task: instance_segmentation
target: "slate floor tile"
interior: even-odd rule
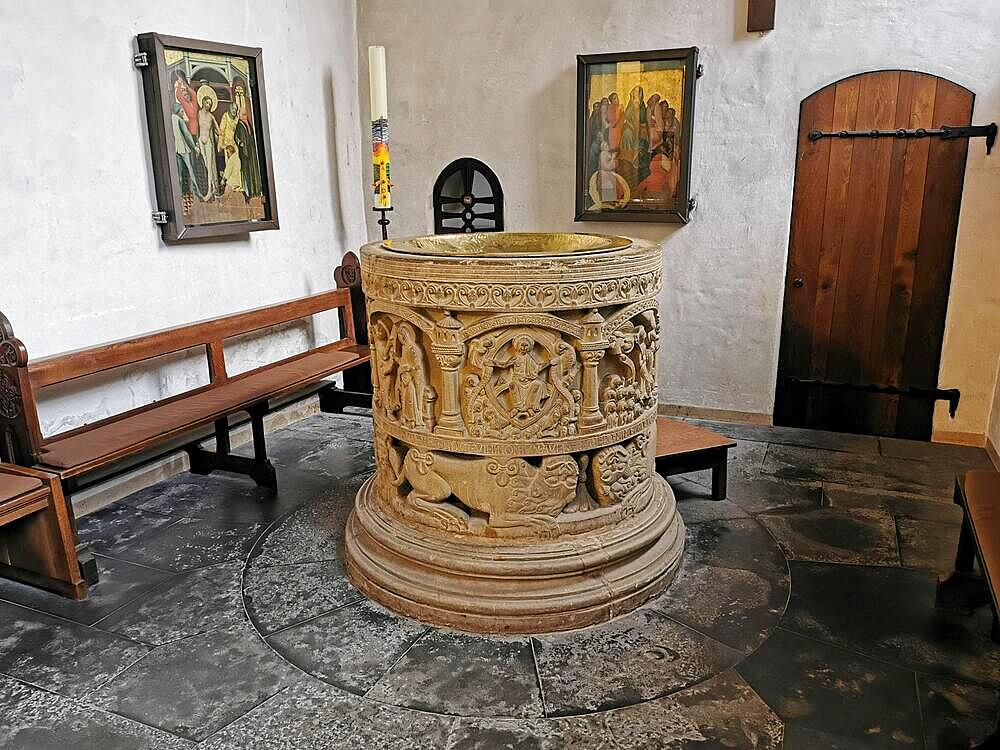
[[[257,487],[249,478],[221,472],[203,476],[186,472],[132,494],[120,502],[143,511],[174,515],[178,517],[201,518],[231,523],[261,523],[275,520],[309,498],[310,493],[297,491],[298,475],[283,471],[278,475],[279,491]]]
[[[150,511],[139,511],[123,502],[119,501],[91,514],[79,518],[77,522],[79,541],[90,545],[94,551],[114,556],[119,551],[143,536],[177,522],[178,517]]]
[[[747,518],[748,514],[739,506],[729,500],[721,500],[686,498],[678,498],[677,507],[686,525],[694,524],[723,519]]]
[[[877,510],[859,509],[821,508],[816,510],[760,515],[757,519],[766,526],[778,542],[789,559],[839,563],[895,566],[900,564],[895,521],[892,516]]]
[[[928,498],[914,495],[848,487],[826,483],[822,490],[824,506],[846,509],[854,508],[876,510],[898,517],[943,523],[960,524],[963,516],[962,509],[950,500]]]
[[[993,469],[992,463],[985,449],[969,446],[883,437],[879,439],[881,455],[932,463],[951,468],[953,473],[975,469]]]
[[[355,495],[363,480],[359,478],[344,481],[320,499],[294,511],[275,528],[271,530],[251,554],[250,567],[279,565],[332,560],[344,561],[344,541],[346,524],[353,507]]]
[[[829,733],[802,726],[793,722],[785,722],[783,750],[857,750],[861,748],[880,747],[881,737],[877,732],[873,737],[864,738],[865,745],[860,744],[857,737],[836,736]],[[915,748],[920,746],[914,743]]]
[[[180,572],[228,561],[245,559],[257,537],[264,527],[260,524],[239,524],[196,518],[182,518],[172,525],[155,530],[118,549],[114,554],[121,559],[158,568]]]
[[[877,454],[879,450],[878,438],[874,436],[767,425],[759,425],[701,420],[692,420],[702,425],[734,439],[808,447],[830,451],[866,454]]]
[[[614,708],[657,697],[685,687],[733,665],[739,660],[739,652],[685,626],[652,609],[640,609],[620,618],[581,630],[532,637],[547,715],[558,716]]]
[[[575,750],[615,750],[622,746],[615,744],[600,715],[551,719],[513,719],[461,718],[454,721],[445,750],[479,750],[509,748],[513,750],[564,750],[569,747]]]
[[[160,647],[90,696],[89,700],[99,707],[192,740],[200,740],[236,719],[267,699],[302,678],[301,674],[270,651],[249,624],[242,623]]]
[[[778,750],[782,747],[783,723],[737,672],[730,670],[668,697],[609,712],[605,716],[605,723],[614,736],[616,748],[660,748],[687,747],[720,750],[738,748],[752,750]]]
[[[311,681],[287,689],[264,703],[199,745],[199,750],[351,750],[440,750],[446,745],[452,718],[378,704],[359,698],[317,681]]]
[[[784,610],[787,601],[790,581],[787,575],[770,578],[754,571],[701,565],[686,562],[675,580],[667,590],[644,605],[657,610],[690,627],[746,654],[757,647],[775,627]]]
[[[766,529],[754,519],[724,519],[688,526],[686,530],[685,558],[688,562],[717,567],[750,570],[758,573],[772,580],[787,574],[787,564],[780,548]]]
[[[48,690],[72,697],[84,695],[124,670],[147,653],[147,647],[129,639],[11,604],[0,602],[0,672]]]
[[[794,562],[791,566],[792,592],[781,627],[921,671],[955,677],[985,684],[1000,685],[1000,648],[989,639],[991,618],[988,606],[969,616],[934,609],[936,575],[927,571],[859,566],[839,566]]]
[[[244,586],[244,600],[249,614],[262,634],[267,634],[317,616],[347,604],[364,599],[364,595],[355,588],[348,579],[343,564],[337,560],[274,566],[255,566],[247,574]]]
[[[99,583],[89,586],[86,600],[77,601],[30,586],[0,578],[0,598],[80,623],[90,625],[145,593],[158,584],[171,577],[172,573],[134,564],[108,557],[96,556],[100,574]]]
[[[239,622],[244,619],[240,587],[243,565],[240,560],[216,565],[177,575],[143,596],[120,609],[98,623],[100,628],[125,635],[138,641],[153,645],[161,645]]]
[[[331,440],[335,441],[344,438],[359,442],[371,443],[374,441],[372,416],[370,410],[365,412],[337,414],[329,413],[320,413],[291,424],[280,431],[280,435],[304,435],[315,445]]]
[[[278,468],[279,488],[281,483],[281,469],[290,468],[329,480],[346,478],[361,473],[369,473],[374,470],[374,455],[372,443],[349,438],[347,434],[334,435],[321,439],[307,433],[287,430],[288,434],[281,440],[269,445],[268,456]],[[245,445],[233,451],[240,455],[253,456],[253,445]],[[358,431],[358,426],[349,424],[342,429]]]
[[[879,747],[918,748],[922,731],[914,677],[911,671],[866,658],[853,652],[797,635],[779,628],[758,650],[739,665],[738,672],[783,721],[833,735],[852,739],[855,748]],[[786,748],[794,746],[786,738]]]
[[[897,523],[901,560],[903,567],[929,569],[944,577],[954,570],[954,563],[960,531],[960,525],[902,518],[897,518]]]
[[[953,493],[953,475],[929,463],[883,456],[830,451],[797,446],[771,444],[761,467],[762,474],[793,481],[806,482],[825,482],[892,492],[905,492],[947,500]]]
[[[822,493],[820,486],[816,483],[809,485],[778,481],[771,478],[760,477],[752,480],[737,480],[729,482],[727,498],[750,514],[756,514],[779,510],[804,509],[812,509],[820,506]]]
[[[993,688],[922,675],[918,675],[917,681],[924,724],[924,739],[926,748],[944,750],[965,750],[984,741],[997,728],[998,708],[1000,704],[1000,693]]]
[[[268,643],[288,660],[320,680],[358,694],[364,694],[374,686],[427,629],[426,625],[400,617],[371,602],[365,600],[278,632],[268,638]]]
[[[392,668],[367,694],[371,699],[438,713],[500,717],[541,717],[542,703],[530,644],[527,638],[490,637],[444,630],[431,630],[413,644]]]
[[[655,748],[671,748],[703,747],[707,740],[693,720],[684,715],[681,705],[668,697],[637,704],[629,707],[609,711],[603,714],[605,725],[612,738],[611,746],[617,750],[643,750]]]
[[[74,748],[101,750],[181,750],[194,746],[189,742],[154,729],[92,707],[83,702],[46,692],[0,675],[0,746],[6,750],[66,750]]]

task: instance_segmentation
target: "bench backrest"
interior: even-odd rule
[[[34,463],[44,442],[37,414],[35,392],[42,388],[197,347],[203,347],[207,358],[210,386],[229,381],[225,363],[224,346],[226,339],[254,332],[330,310],[341,309],[341,340],[316,349],[342,348],[357,343],[349,289],[335,289],[286,302],[170,328],[143,335],[29,361],[25,346],[15,336],[10,322],[0,313],[0,456],[4,460],[25,465]],[[278,365],[292,357],[268,364]]]

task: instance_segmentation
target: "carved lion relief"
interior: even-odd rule
[[[573,532],[582,522],[615,521],[625,513],[631,513],[650,490],[654,466],[650,434],[642,433],[632,440],[596,451],[569,455],[546,456],[538,459],[474,457],[407,446],[387,437],[376,442],[380,499],[416,522],[435,528],[487,536],[540,535],[550,537]]]

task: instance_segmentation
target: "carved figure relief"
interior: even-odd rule
[[[539,468],[521,458],[500,459],[463,457],[455,454],[409,448],[395,479],[396,487],[407,483],[410,488],[404,501],[420,512],[431,525],[443,528],[483,533],[487,527],[498,528],[527,527],[542,534],[554,533],[554,519],[576,496],[579,466],[571,456],[549,456],[542,459]]]
[[[374,392],[373,403],[375,408],[391,419],[409,429],[422,432],[432,432],[435,423],[434,404],[436,397],[435,389],[429,384],[427,365],[422,346],[414,326],[406,321],[393,322],[387,315],[375,321],[370,334],[373,352],[372,368]]]
[[[617,365],[615,371],[606,374],[602,380],[600,402],[608,425],[614,427],[628,424],[656,405],[658,392],[656,377],[656,361],[659,345],[659,324],[656,310],[646,310],[610,335],[610,347],[611,361]]]
[[[0,417],[8,419],[15,419],[21,414],[21,398],[19,390],[14,382],[7,373],[0,371]]]
[[[638,489],[649,482],[654,472],[654,459],[651,436],[645,433],[641,433],[632,440],[624,444],[617,444],[597,451],[593,456],[590,488],[594,497],[602,507],[630,501],[635,498]]]
[[[534,437],[563,436],[576,434],[582,394],[579,383],[580,367],[575,349],[554,332],[536,328],[514,328],[486,334],[471,341],[469,348],[469,373],[466,379],[464,404],[466,424],[471,434],[481,437],[503,438],[511,436]]]

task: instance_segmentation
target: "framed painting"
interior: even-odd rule
[[[633,221],[686,223],[693,207],[690,197],[691,154],[698,48],[691,48],[578,56],[576,221]]]
[[[161,226],[163,240],[173,242],[231,235],[278,228],[278,223],[265,94],[261,49],[147,33],[137,36],[136,66],[141,69],[157,206],[152,219]]]

